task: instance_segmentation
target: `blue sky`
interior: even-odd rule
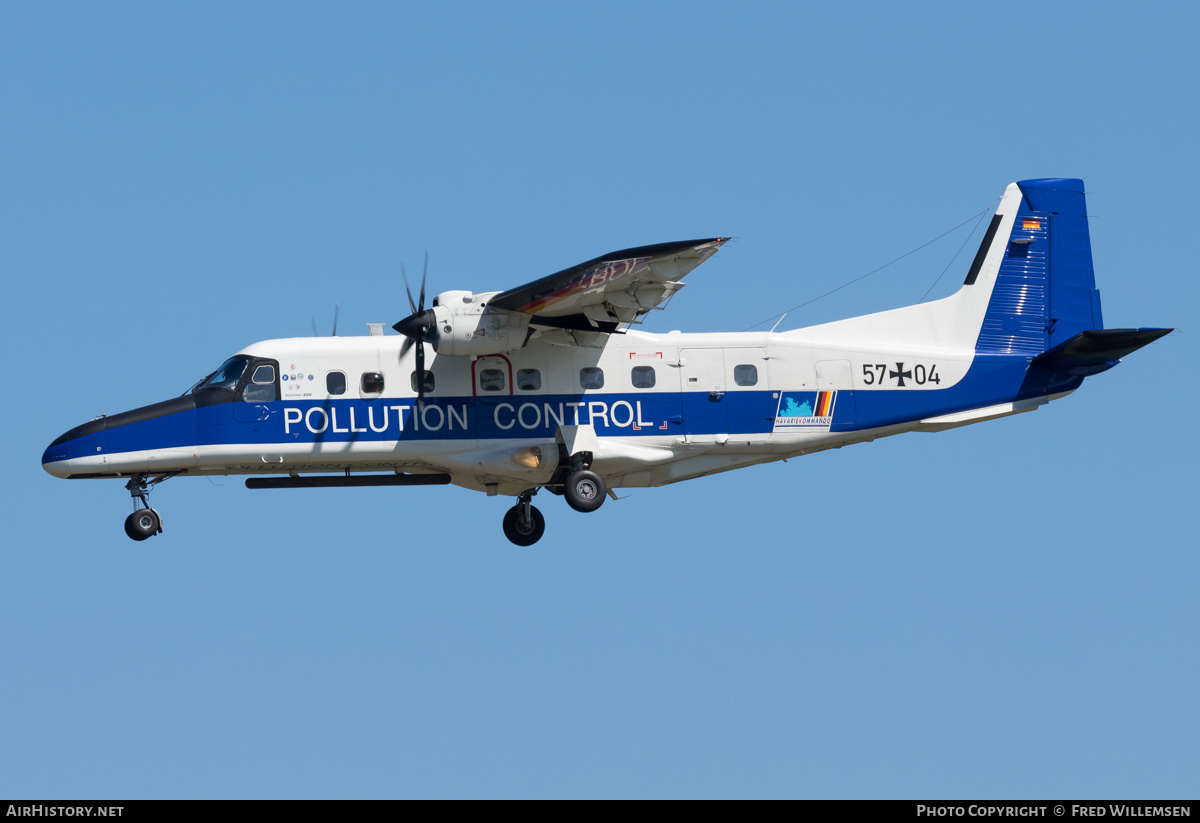
[[[1197,8],[1189,4],[801,4],[706,4],[4,4],[0,10],[0,262],[6,286],[4,341],[12,369],[3,416],[5,547],[0,559],[0,797],[725,796],[874,797],[1195,797],[1200,754],[1195,458],[1196,285],[1191,204],[1197,190]],[[499,534],[506,501],[451,488],[247,491],[239,478],[172,480],[154,493],[167,532],[136,545],[121,530],[129,499],[118,483],[57,481],[39,468],[43,447],[78,422],[174,396],[251,341],[327,331],[338,300],[343,335],[408,314],[398,266],[430,254],[430,289],[503,290],[616,248],[685,238],[734,235],[647,330],[738,331],[875,269],[985,209],[1013,179],[1084,176],[1106,325],[1182,328],[1038,413],[934,435],[915,434],[658,489],[638,490],[588,516],[540,499],[549,530],[537,547],[517,550]],[[789,328],[917,302],[949,262],[974,224],[787,318]],[[977,235],[930,295],[945,296],[962,281]]]

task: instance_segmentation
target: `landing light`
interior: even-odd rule
[[[510,459],[518,465],[528,468],[539,468],[542,463],[542,448],[534,446],[521,450],[513,454]]]

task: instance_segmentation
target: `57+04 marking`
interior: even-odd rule
[[[919,363],[906,368],[905,363],[899,361],[893,365],[885,364],[862,364],[863,383],[867,385],[882,385],[887,382],[899,387],[906,387],[910,382],[917,385],[924,385],[928,383],[940,385],[941,380],[936,370],[936,365],[928,365]]]

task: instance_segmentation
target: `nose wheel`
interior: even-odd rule
[[[502,525],[505,536],[513,543],[519,546],[530,546],[537,542],[545,532],[545,519],[539,510],[531,504],[532,497],[536,490],[531,490],[521,494],[516,505],[507,511],[503,519]]]
[[[126,518],[124,527],[127,535],[135,541],[142,541],[162,531],[161,518],[154,509],[146,508],[140,508]]]
[[[138,508],[125,519],[124,528],[127,535],[135,541],[142,541],[163,531],[161,518],[157,511],[149,506],[148,498],[151,488],[174,474],[168,474],[147,480],[143,475],[135,475],[127,482],[126,487]]]

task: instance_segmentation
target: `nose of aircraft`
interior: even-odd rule
[[[42,466],[45,471],[55,477],[64,477],[64,472],[56,465],[57,461],[55,458],[55,450],[52,445],[43,452],[42,461]]]
[[[44,451],[42,461],[44,470],[55,477],[66,478],[73,475],[96,470],[85,465],[92,463],[103,463],[106,451],[107,429],[107,418],[100,417],[69,430],[54,440]]]
[[[161,426],[162,419],[188,413],[197,408],[196,394],[189,393],[180,397],[108,416],[101,416],[69,430],[52,442],[44,452],[42,460],[44,470],[57,477],[84,477],[113,476],[130,470],[130,455],[139,454],[143,456],[153,443],[162,443],[174,435],[182,438],[189,444],[193,442],[192,431],[185,422],[179,429]],[[232,391],[208,392],[205,403],[223,403],[232,401]]]

